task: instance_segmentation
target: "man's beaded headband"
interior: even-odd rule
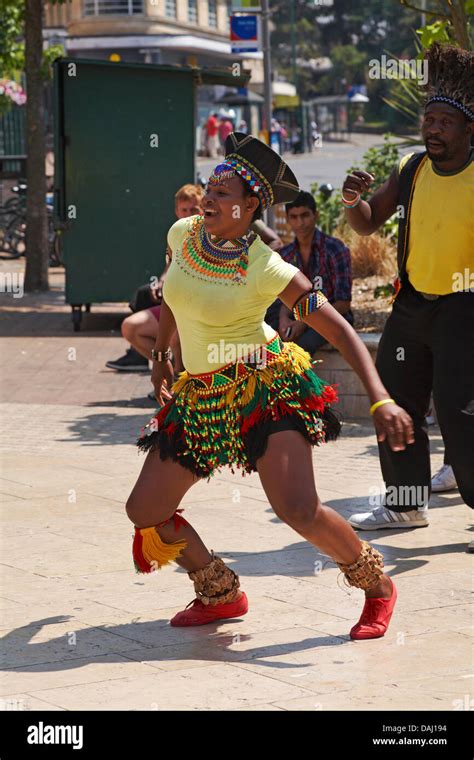
[[[474,112],[470,110],[467,106],[465,106],[459,101],[453,98],[448,97],[439,95],[431,98],[426,102],[425,108],[432,103],[437,102],[441,102],[446,103],[451,106],[456,108],[462,112],[470,121],[474,121]]]
[[[257,168],[248,162],[244,163],[241,157],[236,154],[229,154],[222,163],[216,166],[208,180],[209,184],[214,185],[237,174],[242,177],[252,190],[256,193],[260,200],[262,208],[262,210],[273,204],[274,195],[270,184]]]

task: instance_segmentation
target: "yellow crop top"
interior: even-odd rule
[[[181,341],[183,365],[190,374],[200,374],[215,370],[269,342],[276,335],[276,331],[263,321],[266,310],[299,271],[297,267],[282,260],[281,256],[266,245],[258,235],[248,250],[248,267],[244,283],[219,280],[201,279],[189,265],[182,253],[183,242],[197,216],[192,216],[177,221],[168,231],[168,241],[172,254],[172,259],[163,287],[163,297],[173,313]],[[202,224],[202,216],[197,221]]]

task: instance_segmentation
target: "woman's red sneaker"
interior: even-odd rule
[[[171,626],[192,626],[201,625],[212,622],[219,619],[234,618],[240,617],[247,613],[248,609],[248,600],[245,592],[241,592],[241,597],[233,602],[211,606],[212,605],[205,605],[197,598],[188,604],[185,609],[177,613],[170,621]]]
[[[366,598],[365,604],[360,618],[358,622],[350,631],[350,638],[356,640],[376,638],[384,636],[389,624],[397,598],[397,590],[391,578],[389,578],[392,585],[392,594],[390,599],[378,598]]]

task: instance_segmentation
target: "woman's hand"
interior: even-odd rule
[[[413,422],[409,414],[402,408],[395,403],[380,405],[373,413],[375,427],[377,435],[377,440],[381,442],[387,439],[390,447],[393,451],[405,450],[407,444],[413,444],[415,440]]]
[[[296,321],[291,322],[289,334],[287,340],[292,341],[296,340],[304,333],[307,328],[307,326],[303,321],[299,320],[294,320]]]
[[[291,319],[284,314],[279,321],[279,327],[278,331],[281,338],[284,342],[296,340],[306,330],[307,326],[304,322]]]
[[[281,339],[284,341],[290,339],[285,337],[287,329],[292,327],[293,322],[289,317],[285,315],[281,315],[279,319],[278,331]]]
[[[155,396],[160,406],[163,406],[173,395],[169,392],[174,381],[174,375],[173,366],[170,360],[168,360],[163,362],[153,361],[151,379],[155,392]]]

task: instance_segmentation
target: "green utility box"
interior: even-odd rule
[[[187,66],[163,66],[62,58],[55,61],[55,214],[57,226],[62,229],[63,255],[66,272],[66,302],[72,306],[74,329],[79,331],[83,305],[89,310],[93,303],[129,301],[135,289],[161,273],[164,268],[167,232],[174,220],[174,193],[183,184],[195,181],[195,125],[196,87],[200,84],[225,84],[236,87],[244,86],[249,78],[248,72],[235,78],[229,70],[202,70]]]

